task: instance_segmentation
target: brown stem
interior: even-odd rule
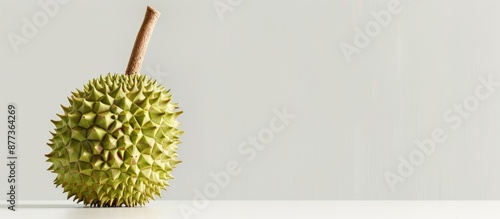
[[[129,61],[125,74],[130,75],[135,73],[139,74],[141,69],[145,53],[155,25],[160,15],[160,13],[154,9],[152,7],[148,6],[142,25],[138,33]]]

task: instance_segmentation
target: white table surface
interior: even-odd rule
[[[500,201],[211,201],[204,209],[199,209],[199,214],[188,217],[183,217],[180,210],[182,205],[187,206],[193,206],[191,201],[154,201],[143,207],[125,208],[92,208],[66,201],[25,201],[20,203],[15,212],[6,210],[6,205],[1,204],[0,218],[48,218],[53,219],[62,218],[81,219],[118,218],[146,218],[151,219],[160,218],[164,219],[211,218],[260,218],[363,218],[461,218],[498,218],[500,214]]]

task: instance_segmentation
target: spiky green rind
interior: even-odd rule
[[[176,153],[179,137],[183,132],[178,129],[180,123],[175,119],[183,111],[176,111],[177,104],[171,102],[171,96],[165,88],[143,75],[108,74],[92,80],[84,86],[84,90],[77,90],[69,99],[69,106],[62,106],[64,111],[59,120],[52,121],[56,127],[49,144],[53,151],[46,155],[51,165],[49,170],[57,174],[54,182],[57,186],[62,186],[69,197],[86,205],[103,207],[144,205],[168,185],[167,180],[173,178],[170,173],[178,162]]]

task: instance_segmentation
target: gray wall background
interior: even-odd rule
[[[389,1],[323,0],[308,1],[288,0],[243,0],[224,14],[224,20],[219,19],[212,0],[192,1],[105,1],[89,0],[58,3],[59,9],[16,53],[8,37],[9,32],[21,35],[24,16],[29,20],[43,10],[37,1],[0,1],[0,36],[1,114],[5,115],[7,102],[15,102],[19,108],[18,151],[19,156],[18,183],[20,200],[64,200],[66,195],[52,184],[55,175],[45,170],[49,167],[43,155],[49,152],[48,141],[53,126],[50,122],[61,110],[58,104],[67,104],[66,97],[89,80],[101,74],[124,71],[138,29],[142,21],[146,5],[151,5],[162,13],[149,47],[142,71],[156,78],[171,90],[184,113],[180,118],[184,132],[179,150],[182,163],[172,172],[175,177],[162,199],[193,199],[195,189],[201,191],[212,181],[209,172],[223,170],[230,159],[240,163],[243,170],[213,199],[500,199],[500,149],[499,145],[500,93],[493,92],[488,99],[480,101],[476,110],[455,131],[442,117],[443,113],[467,99],[481,84],[477,77],[490,77],[500,82],[500,24],[500,1],[401,0],[402,9],[359,54],[352,54],[352,62],[347,62],[339,47],[342,42],[353,44],[356,27],[363,28],[375,19],[370,13],[386,9]],[[384,175],[388,171],[397,173],[399,155],[406,158],[417,149],[414,140],[429,138],[437,127],[443,129],[448,138],[437,146],[436,151],[391,191]],[[297,116],[250,162],[238,150],[238,145],[266,129],[274,117],[273,109],[285,108]],[[2,165],[0,191],[6,191],[6,166]],[[5,141],[6,115],[0,118],[0,137]],[[6,148],[0,149],[0,162],[5,165]]]

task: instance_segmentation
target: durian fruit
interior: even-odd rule
[[[52,150],[47,156],[51,165],[49,170],[58,175],[54,181],[56,187],[62,186],[68,197],[78,202],[82,202],[86,205],[102,207],[129,206],[144,205],[168,186],[167,180],[171,179],[171,171],[178,163],[176,149],[180,142],[179,137],[183,132],[178,128],[180,124],[176,117],[183,112],[177,110],[179,104],[171,102],[171,94],[164,86],[157,84],[155,80],[139,74],[146,47],[159,14],[156,10],[148,7],[144,21],[136,40],[126,74],[108,74],[89,81],[81,90],[77,89],[68,99],[70,105],[62,106],[64,113],[59,115],[59,120],[52,120],[55,126],[49,145]]]

